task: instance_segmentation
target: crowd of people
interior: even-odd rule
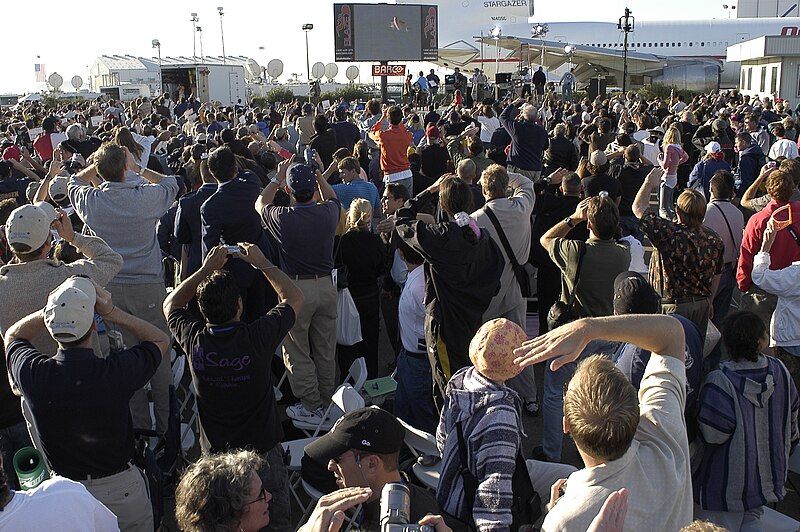
[[[472,74],[471,108],[457,97],[447,109],[432,102],[441,83],[435,72],[409,77],[405,102],[289,102],[261,107],[240,102],[229,106],[166,94],[125,103],[107,99],[54,106],[27,102],[0,113],[0,293],[5,294],[0,316],[9,379],[0,379],[0,528],[148,531],[160,526],[159,501],[142,469],[142,443],[174,430],[173,363],[184,355],[199,416],[199,457],[175,482],[176,521],[185,531],[382,529],[381,492],[398,484],[410,497],[409,520],[446,532],[453,530],[516,530],[532,524],[544,530],[757,530],[764,511],[785,497],[790,454],[797,452],[800,366],[800,168],[795,120],[787,101],[745,97],[734,91],[648,99],[633,93],[578,100],[569,71],[563,97],[543,90],[541,70],[526,77],[528,91],[494,100],[480,71]],[[323,494],[304,524],[293,519],[283,420],[321,426],[327,419],[334,390],[360,356],[372,378],[392,374],[398,386],[393,401],[348,412],[304,450],[302,476]],[[407,426],[434,436],[441,456],[420,458],[441,465],[436,492],[422,488],[403,467]],[[34,446],[54,478],[23,492],[13,464],[17,450]],[[540,416],[544,427],[525,456],[523,416]],[[275,389],[283,370],[296,403],[279,412]],[[562,463],[564,433],[572,437],[585,467]],[[359,317],[339,313],[344,297],[350,297]],[[341,329],[358,330],[359,342],[342,341]],[[543,372],[543,391],[537,390],[536,367]],[[380,352],[384,330],[392,353]]]

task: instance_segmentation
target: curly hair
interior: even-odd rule
[[[738,311],[727,316],[722,324],[722,340],[729,358],[734,361],[757,361],[762,343],[768,336],[767,328],[762,319],[754,313],[749,311]]]
[[[357,198],[352,201],[348,211],[346,221],[348,230],[368,229],[371,222],[372,214],[372,208],[370,203],[368,200],[361,198]]]
[[[245,511],[248,500],[252,495],[247,492],[251,473],[259,470],[265,462],[257,453],[242,450],[207,456],[201,458],[189,467],[183,475],[176,490],[176,518],[180,529],[186,532],[232,532],[236,530]]]

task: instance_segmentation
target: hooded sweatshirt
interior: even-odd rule
[[[706,511],[745,511],[784,499],[790,449],[800,439],[797,422],[800,405],[796,388],[786,368],[778,359],[760,354],[757,361],[727,361],[708,375],[701,390],[698,427],[704,446],[701,464],[693,476],[695,501]]]
[[[474,521],[478,530],[483,531],[509,530],[512,522],[512,479],[515,468],[515,459],[520,443],[520,421],[521,401],[516,392],[481,375],[473,366],[462,369],[453,375],[447,386],[444,405],[436,436],[438,448],[442,453],[442,466],[437,493],[437,498],[441,509],[465,522]],[[467,447],[467,462],[469,470],[479,482],[471,514],[464,506],[464,486],[460,475],[461,463],[456,423],[461,422],[464,440]]]

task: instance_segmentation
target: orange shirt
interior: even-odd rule
[[[372,132],[376,133],[378,137],[381,150],[380,165],[384,174],[392,174],[410,169],[410,164],[408,160],[407,150],[413,141],[413,135],[402,123],[395,126],[390,126],[388,130],[381,131],[382,122],[378,121],[372,128]]]

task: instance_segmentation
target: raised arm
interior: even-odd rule
[[[753,208],[752,200],[756,198],[758,189],[764,180],[776,167],[768,165],[763,166],[758,176],[750,186],[746,190],[741,199],[741,205],[746,208],[751,209]]]
[[[655,166],[646,177],[637,193],[636,197],[632,206],[633,213],[637,218],[641,219],[642,217],[649,208],[650,198],[652,190],[658,185],[664,173],[663,169]]]
[[[575,360],[591,340],[600,339],[616,342],[627,342],[662,356],[675,358],[683,362],[685,358],[685,335],[681,323],[673,317],[666,315],[625,315],[619,316],[581,319],[565,325],[546,334],[528,341],[514,351],[517,356],[515,363],[523,368],[543,361],[552,360],[551,367],[554,371],[567,363]]]

